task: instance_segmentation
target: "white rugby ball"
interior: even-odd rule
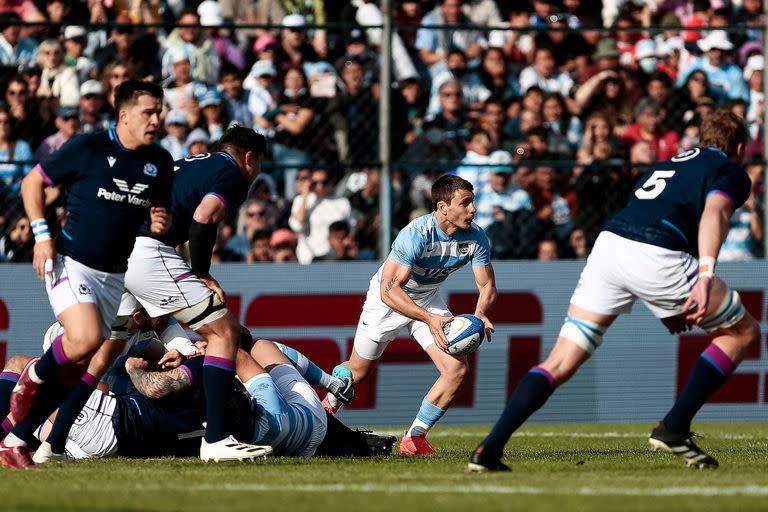
[[[470,354],[477,350],[484,338],[485,332],[484,324],[477,316],[466,314],[454,316],[452,321],[444,325],[444,331],[449,344],[444,352],[457,356]]]
[[[57,336],[61,335],[64,331],[64,329],[59,322],[54,322],[48,329],[44,335],[43,344],[43,353],[47,351],[51,347],[53,342]]]

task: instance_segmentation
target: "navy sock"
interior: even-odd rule
[[[20,376],[18,373],[6,370],[0,373],[0,419],[4,419],[8,415],[10,408],[10,397],[15,386]]]
[[[203,366],[203,381],[206,399],[206,417],[207,423],[205,437],[206,442],[211,443],[217,442],[225,438],[228,434],[224,427],[225,420],[224,413],[234,377],[235,362],[229,359],[210,356],[205,356]]]
[[[71,362],[64,352],[63,345],[63,333],[55,338],[51,346],[34,366],[34,373],[41,381],[46,381],[52,377],[58,368],[71,364]]]
[[[29,445],[36,444],[34,433],[50,415],[54,411],[58,408],[65,399],[72,388],[68,387],[57,378],[53,377],[40,386],[27,418],[23,421],[15,425],[12,431],[14,435],[23,440]]]
[[[53,452],[60,454],[64,452],[67,438],[72,425],[82,410],[99,381],[91,374],[85,373],[81,379],[71,391],[59,408],[53,427],[46,440],[51,446]]]
[[[516,430],[537,410],[542,407],[553,392],[556,386],[556,381],[549,372],[538,366],[533,368],[523,377],[510,397],[502,414],[491,432],[480,445],[477,449],[492,457],[500,457],[507,442],[512,434]]]
[[[690,432],[691,423],[694,416],[713,393],[723,385],[735,367],[733,361],[716,345],[710,344],[705,350],[697,361],[684,389],[671,409],[663,420],[665,426],[670,432],[685,434]]]

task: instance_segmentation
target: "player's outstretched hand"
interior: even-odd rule
[[[685,319],[699,326],[704,319],[706,313],[713,282],[712,277],[700,276],[698,280],[694,286],[690,295],[683,306],[683,310],[687,312]]]
[[[206,286],[214,292],[219,298],[223,302],[225,302],[226,298],[225,292],[219,284],[214,278],[210,276],[202,277],[200,278]]]
[[[427,324],[434,339],[436,344],[441,350],[445,351],[448,345],[448,341],[444,331],[444,325],[452,320],[454,317],[446,317],[430,313]]]
[[[33,267],[36,273],[41,279],[45,279],[46,269],[46,261],[51,260],[51,274],[53,271],[53,265],[55,265],[57,257],[54,240],[48,240],[35,243],[33,251]],[[51,286],[54,285],[52,281]]]
[[[126,359],[125,364],[124,364],[126,371],[130,371],[132,369],[137,369],[146,371],[148,368],[148,362],[141,358],[133,357]]]
[[[155,235],[162,235],[166,233],[170,227],[171,223],[171,216],[167,209],[162,207],[150,207],[150,232]]]
[[[486,340],[490,343],[492,342],[492,335],[495,331],[495,327],[488,317],[482,314],[475,313],[474,317],[475,316],[480,319],[484,323]]]
[[[158,362],[158,365],[164,370],[171,370],[179,367],[185,362],[187,358],[176,349],[172,349],[164,354]]]

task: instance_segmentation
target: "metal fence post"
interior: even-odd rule
[[[382,261],[387,257],[391,244],[392,222],[391,193],[391,122],[392,50],[391,52],[392,34],[391,0],[382,0],[380,5],[383,21],[380,48],[381,63],[380,70],[379,123],[379,142],[380,180],[379,209],[381,218],[379,240],[379,254]]]

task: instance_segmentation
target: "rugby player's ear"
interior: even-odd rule
[[[737,156],[738,162],[743,162],[746,146],[742,143],[740,143],[737,147]]]

